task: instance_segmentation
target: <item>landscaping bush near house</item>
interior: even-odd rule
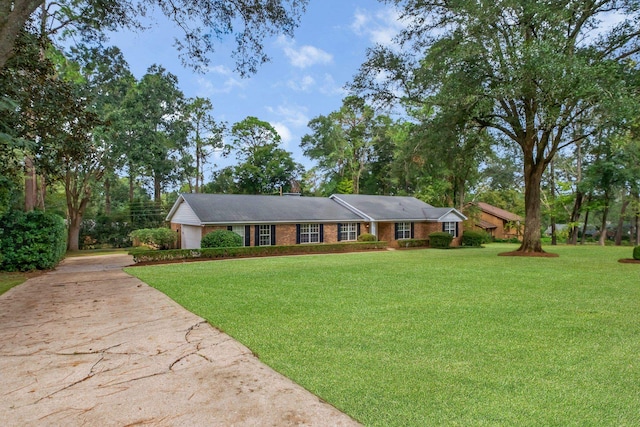
[[[398,243],[399,247],[404,248],[422,247],[426,247],[429,246],[429,240],[427,239],[402,239],[404,240],[399,240]]]
[[[368,233],[363,233],[359,235],[357,239],[360,242],[375,242],[377,239],[375,235]]]
[[[434,232],[429,235],[430,246],[433,248],[449,248],[450,244],[453,239],[452,235],[446,232]]]
[[[638,260],[640,260],[640,245],[635,247],[634,246],[633,253],[633,259]]]
[[[135,263],[148,262],[158,262],[175,261],[193,259],[212,259],[258,257],[268,256],[325,253],[339,253],[387,249],[387,242],[355,242],[353,243],[341,243],[331,244],[276,246],[242,247],[205,248],[199,249],[161,250],[163,251],[152,250],[136,249],[129,252],[133,257]]]
[[[57,215],[38,211],[34,211],[27,213],[20,211],[7,212],[0,220],[0,270],[7,271],[23,271],[53,269],[64,257],[67,245],[67,233],[63,218]]]
[[[477,247],[481,247],[483,243],[488,243],[488,237],[486,233],[479,231],[471,230],[467,230],[463,232],[462,239],[462,245],[464,246]]]
[[[242,237],[236,233],[232,231],[226,230],[216,230],[212,232],[207,234],[202,238],[201,243],[201,248],[217,248],[234,247],[238,247],[243,245]]]
[[[134,243],[134,245],[145,245],[155,249],[169,249],[175,246],[177,239],[177,233],[171,229],[165,228],[154,228],[152,229],[143,229],[135,230],[130,233],[130,237]]]

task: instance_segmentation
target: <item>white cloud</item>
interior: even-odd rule
[[[296,80],[292,79],[287,82],[287,86],[292,89],[296,91],[308,92],[315,84],[316,82],[314,78],[308,75],[306,75],[300,79]]]
[[[355,13],[353,22],[350,27],[355,34],[362,37],[367,37],[373,43],[380,44],[386,46],[390,46],[394,44],[393,39],[405,26],[395,8],[387,7],[372,13],[358,9]]]
[[[269,112],[282,118],[281,121],[285,123],[294,127],[305,127],[310,120],[307,114],[307,108],[300,106],[293,106],[281,105],[275,108],[271,107],[266,107]]]
[[[333,62],[333,55],[330,54],[323,50],[310,45],[304,45],[300,47],[296,47],[295,41],[287,39],[283,36],[279,36],[278,42],[282,47],[286,57],[288,58],[291,64],[295,67],[304,69],[317,64],[329,64]]]
[[[346,96],[348,93],[344,86],[337,84],[333,76],[329,74],[325,74],[322,84],[320,88],[320,92],[326,95],[335,95]]]
[[[290,142],[292,141],[293,137],[292,133],[286,124],[279,122],[275,122],[271,124],[279,134],[281,138],[283,147],[286,148],[288,147]]]
[[[246,83],[240,80],[233,77],[228,78],[220,83],[215,83],[210,79],[202,77],[197,77],[197,83],[199,87],[198,93],[199,91],[205,96],[209,96],[215,94],[225,93],[229,93],[237,88],[242,88],[246,86]]]

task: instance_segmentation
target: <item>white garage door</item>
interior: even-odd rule
[[[198,249],[201,247],[202,229],[201,227],[184,225],[181,228],[181,249]]]

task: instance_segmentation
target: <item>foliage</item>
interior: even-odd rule
[[[462,246],[466,246],[479,247],[483,245],[481,244],[488,243],[490,239],[489,235],[485,232],[481,231],[469,230],[464,230],[462,237]]]
[[[373,242],[377,240],[376,236],[370,233],[362,233],[358,236],[357,240],[360,242]]]
[[[63,259],[66,249],[66,228],[63,220],[60,216],[39,211],[33,211],[26,213],[19,211],[12,211],[5,214],[0,220],[0,271],[23,271],[52,269]]]
[[[232,231],[228,230],[216,230],[209,233],[202,237],[201,244],[201,248],[214,248],[237,247],[243,245],[242,237],[236,233]]]
[[[446,232],[434,232],[429,235],[430,247],[435,248],[449,248],[450,244],[453,239],[452,235]]]
[[[93,249],[97,247],[108,246],[114,248],[123,248],[131,246],[130,234],[132,230],[130,225],[124,218],[113,215],[109,216],[105,215],[101,215],[94,219],[87,219],[83,220],[80,232],[80,249]]]
[[[255,1],[248,4],[229,1],[207,0],[195,3],[187,0],[78,0],[80,1],[61,1],[55,11],[48,36],[53,32],[61,32],[63,36],[76,40],[86,40],[98,43],[104,42],[106,32],[126,28],[137,30],[144,27],[140,18],[153,14],[157,9],[174,23],[183,33],[182,37],[176,38],[175,44],[185,65],[202,71],[210,64],[210,56],[215,50],[215,43],[229,36],[235,41],[235,48],[232,54],[236,60],[237,70],[244,75],[255,73],[258,66],[269,60],[263,49],[262,40],[280,33],[291,37],[308,0],[293,0]],[[0,4],[0,35],[0,70],[10,56],[17,33],[26,25],[29,19],[45,0],[20,0],[16,1],[2,0]]]
[[[338,253],[379,250],[386,249],[388,243],[384,242],[350,242],[348,243],[321,244],[289,245],[285,246],[231,247],[226,247],[195,249],[165,250],[160,251],[135,249],[130,252],[136,263],[149,262],[160,262],[193,259],[213,259],[236,258],[266,256],[293,255],[328,253]]]
[[[259,359],[366,426],[595,425],[637,425],[640,370],[635,368],[640,350],[638,336],[640,290],[637,273],[616,261],[628,254],[628,248],[559,246],[552,249],[562,256],[551,259],[512,258],[507,261],[496,254],[506,251],[504,245],[489,245],[483,250],[437,251],[433,250],[385,251],[337,256],[313,256],[239,260],[232,262],[179,263],[160,266],[134,267],[127,270],[247,346]]]
[[[640,245],[635,247],[634,246],[633,253],[633,259],[638,260],[640,260]]]
[[[427,239],[403,239],[398,241],[398,246],[406,248],[425,247],[429,246],[429,240]]]
[[[177,233],[169,228],[154,228],[152,229],[141,229],[135,230],[130,233],[130,239],[137,243],[149,246],[155,249],[169,249],[175,246],[177,239]]]

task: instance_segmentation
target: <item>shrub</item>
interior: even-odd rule
[[[377,239],[375,235],[368,233],[363,233],[359,235],[357,239],[360,242],[375,242]]]
[[[82,222],[80,233],[80,249],[91,249],[104,246],[119,248],[127,247],[131,246],[131,241],[130,234],[132,230],[131,225],[123,215],[113,215],[111,216],[101,215],[93,219],[87,219]]]
[[[377,242],[361,242],[326,244],[312,244],[280,246],[238,247],[191,249],[185,249],[158,251],[154,250],[136,249],[129,252],[133,257],[136,263],[147,262],[161,262],[194,259],[213,259],[236,258],[264,256],[293,255],[327,253],[340,253],[361,251],[382,250],[387,248],[387,242],[375,241]]]
[[[634,246],[633,253],[633,259],[638,260],[640,260],[640,245],[635,247]]]
[[[20,211],[15,211],[6,213],[0,220],[0,249],[2,253],[0,257],[0,270],[9,271],[24,271],[50,269],[54,268],[64,257],[66,250],[67,242],[66,229],[63,218],[57,215],[38,211],[34,211],[27,213]]]
[[[480,247],[488,241],[488,237],[486,233],[481,231],[469,230],[463,231],[462,240],[462,246]]]
[[[201,243],[201,248],[215,248],[236,247],[243,246],[242,237],[236,233],[232,231],[228,230],[216,230],[212,232],[207,234],[202,238]]]
[[[156,249],[168,249],[174,247],[177,240],[177,233],[171,229],[165,228],[155,228],[151,229],[143,229],[135,230],[130,233],[130,237],[134,242],[136,241],[140,244],[146,245]]]
[[[426,247],[430,244],[428,239],[403,239],[398,241],[399,248],[400,247],[408,248],[417,247]]]
[[[430,246],[434,248],[449,248],[450,244],[453,239],[452,235],[446,232],[434,232],[429,235]]]

